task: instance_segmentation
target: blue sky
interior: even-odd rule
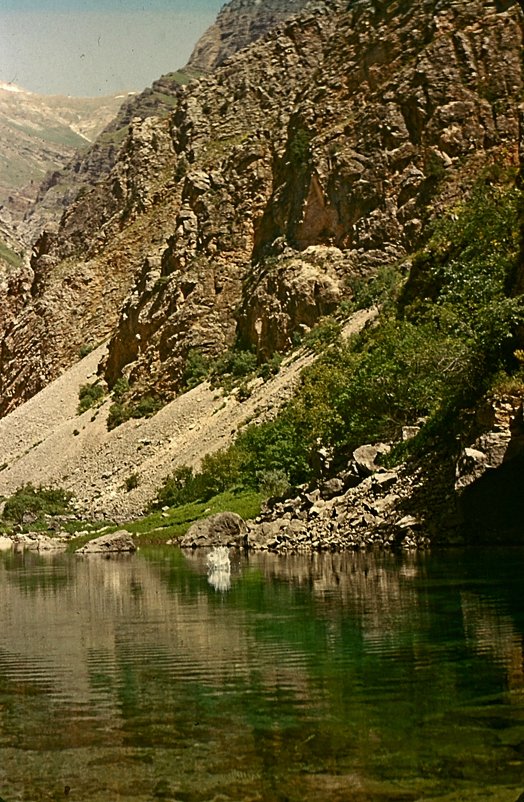
[[[186,61],[197,39],[214,20],[225,0],[88,0],[0,0],[0,80],[43,94],[66,94],[82,96],[96,96],[143,89],[162,74],[182,66]]]

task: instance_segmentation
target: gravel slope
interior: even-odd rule
[[[203,456],[229,444],[238,430],[248,422],[262,419],[274,413],[291,393],[303,368],[314,360],[314,354],[301,350],[284,361],[278,374],[266,383],[257,380],[249,399],[239,403],[234,392],[225,398],[220,391],[204,383],[175,399],[149,419],[131,420],[108,433],[106,423],[110,399],[96,410],[77,416],[78,392],[81,385],[95,380],[97,367],[105,349],[103,345],[79,362],[37,395],[0,421],[0,495],[7,495],[26,482],[45,485],[56,484],[74,492],[82,515],[125,520],[139,515],[154,497],[161,482],[177,465],[186,464],[197,467]],[[358,331],[376,314],[376,310],[361,310],[352,317],[345,329],[346,335]],[[133,473],[138,473],[139,486],[128,493],[124,480]]]

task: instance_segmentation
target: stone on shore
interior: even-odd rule
[[[246,525],[243,519],[238,514],[231,512],[222,512],[196,522],[191,526],[180,542],[181,548],[213,547],[218,546],[241,547],[245,546],[246,532]]]
[[[135,552],[137,548],[130,534],[125,530],[119,530],[114,533],[103,535],[89,542],[82,547],[76,550],[75,554],[106,553],[122,553]]]

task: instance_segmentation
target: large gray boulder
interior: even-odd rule
[[[353,452],[353,460],[360,475],[366,477],[381,469],[377,461],[378,457],[388,453],[392,447],[387,444],[379,443],[374,445],[366,444],[359,447]]]
[[[246,536],[246,525],[244,521],[238,514],[225,511],[196,522],[191,526],[180,542],[181,548],[213,547],[218,546],[241,547],[245,546]]]
[[[98,537],[76,550],[76,554],[105,553],[122,553],[135,552],[137,548],[130,534],[125,530],[118,530],[118,531]]]

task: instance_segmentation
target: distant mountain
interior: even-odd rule
[[[78,150],[85,150],[116,114],[126,96],[94,98],[81,98],[61,96],[44,96],[33,93],[9,83],[0,82],[0,230],[4,235],[4,239],[10,240],[9,227],[13,215],[18,216],[36,196],[39,185],[48,172],[61,169]]]

